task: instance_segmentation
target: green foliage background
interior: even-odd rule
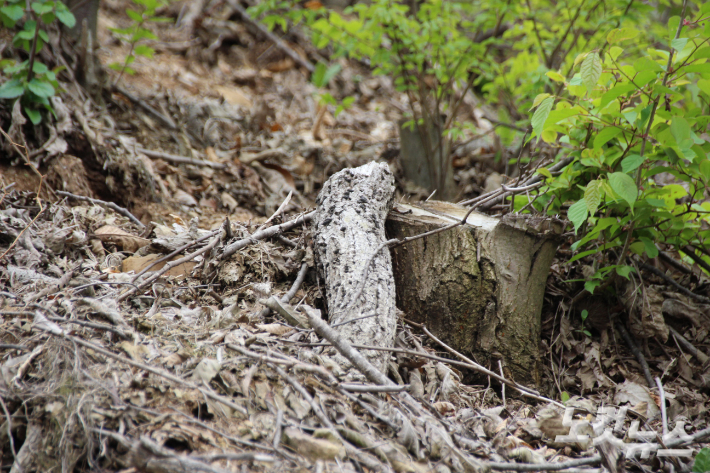
[[[409,95],[413,117],[418,124],[437,112],[454,116],[462,94],[473,88],[489,103],[496,105],[501,120],[515,127],[497,129],[505,144],[532,140],[531,160],[544,180],[540,188],[514,197],[513,210],[567,216],[576,236],[574,261],[589,256],[596,273],[584,286],[591,293],[599,286],[608,287],[616,277],[631,277],[639,258],[656,258],[660,249],[675,248],[692,262],[710,263],[706,242],[709,236],[707,187],[710,171],[708,134],[710,87],[710,3],[684,1],[682,5],[666,1],[599,0],[501,2],[486,0],[463,2],[436,0],[405,3],[382,0],[359,4],[340,13],[323,9],[307,9],[289,1],[267,0],[250,10],[272,28],[297,24],[310,30],[316,48],[328,48],[333,57],[347,56],[370,64],[376,74],[392,76],[397,89]],[[444,131],[451,140],[460,138],[466,125],[449,118]],[[570,164],[554,177],[547,168],[563,159]],[[529,130],[524,135],[514,128]]]

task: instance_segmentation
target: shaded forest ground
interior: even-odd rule
[[[404,181],[399,167],[397,123],[408,105],[386,77],[372,77],[364,65],[341,60],[343,70],[328,89],[335,97],[357,96],[354,106],[334,118],[331,110],[318,119],[317,91],[304,70],[225,5],[217,4],[181,26],[155,23],[155,59],[136,58],[134,76],[104,70],[104,92],[95,96],[68,80],[63,102],[67,112],[48,127],[26,125],[19,130],[31,149],[43,149],[28,156],[38,173],[3,140],[0,266],[0,388],[4,421],[0,426],[1,468],[15,471],[81,471],[270,471],[278,469],[320,471],[464,471],[505,470],[504,462],[547,463],[580,458],[597,467],[601,461],[591,442],[559,443],[554,437],[569,434],[560,405],[530,401],[465,364],[451,363],[438,357],[455,358],[411,325],[401,322],[397,345],[411,352],[393,354],[390,377],[409,386],[421,405],[409,405],[394,394],[347,391],[333,377],[339,370],[315,344],[321,340],[312,333],[292,328],[257,302],[295,289],[290,301],[322,309],[324,299],[313,267],[309,227],[302,223],[273,238],[253,237],[276,211],[275,225],[314,208],[317,192],[332,173],[377,159],[388,163],[398,180],[397,200],[419,200],[427,194]],[[672,428],[685,421],[689,435],[708,427],[710,304],[682,293],[655,274],[646,275],[643,300],[612,301],[591,296],[570,310],[567,302],[579,292],[587,266],[565,264],[570,248],[564,244],[551,270],[543,313],[542,354],[547,373],[540,396],[575,407],[579,422],[592,421],[599,405],[630,408],[624,432],[634,419],[653,432],[662,432],[661,398]],[[501,148],[486,113],[472,97],[461,112],[477,125],[481,135],[455,159],[456,179],[464,199],[498,188],[510,150]],[[123,60],[130,50],[108,28],[128,26],[127,0],[102,1],[97,56],[103,66]],[[166,254],[196,251],[198,238],[214,247],[147,284],[133,276]],[[640,363],[618,327],[623,313],[637,310],[640,316],[626,328],[664,390],[649,389]],[[658,265],[682,284],[707,298],[707,279],[697,267],[664,265]],[[137,222],[103,205],[91,205],[60,192],[112,202],[129,210]],[[302,37],[287,37],[293,50],[312,61],[319,54]],[[229,240],[214,231],[220,229],[244,246],[230,259],[219,257]],[[186,2],[175,2],[159,14],[178,19]],[[6,131],[15,118],[3,101],[0,123]],[[657,458],[636,468],[657,470],[671,463]],[[197,165],[176,161],[175,156],[197,160]],[[138,283],[141,291],[125,296]]]

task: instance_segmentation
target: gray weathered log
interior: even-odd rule
[[[393,347],[396,325],[395,288],[389,251],[380,251],[372,260],[361,296],[356,300],[352,300],[366,265],[374,252],[385,240],[384,222],[393,203],[394,179],[386,164],[372,162],[359,168],[343,170],[335,174],[327,181],[317,199],[315,245],[319,269],[325,281],[330,325],[335,325],[365,316],[372,316],[338,326],[336,329],[349,343]],[[365,355],[369,362],[381,371],[386,372],[388,353],[368,351]],[[341,356],[338,361],[348,367],[349,363]]]

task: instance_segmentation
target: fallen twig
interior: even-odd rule
[[[277,48],[281,50],[297,63],[306,69],[311,73],[315,71],[315,67],[306,60],[301,57],[283,41],[268,30],[260,23],[251,18],[244,8],[235,0],[227,0],[228,4],[241,16],[243,20],[249,23],[259,30],[259,32],[269,39]]]
[[[35,322],[33,326],[52,335],[63,338],[108,357],[118,361],[149,372],[188,388],[197,390],[205,396],[234,410],[244,415],[248,415],[246,409],[223,396],[201,387],[191,382],[152,366],[132,360],[123,356],[114,353],[104,348],[75,336],[68,334],[58,326],[52,327],[47,319],[38,312],[35,316]]]
[[[184,164],[190,164],[200,166],[210,167],[214,169],[226,169],[227,164],[208,161],[190,158],[157,151],[150,150],[140,147],[135,147],[135,150],[152,158],[165,159],[163,160]]]
[[[641,366],[646,380],[649,387],[652,388],[656,385],[651,375],[649,366],[643,354],[636,345],[626,329],[622,323],[616,322],[616,328],[621,334],[631,351],[634,355]]]
[[[118,85],[114,84],[112,90],[124,96],[134,104],[142,108],[167,127],[172,130],[177,130],[177,127],[171,118],[161,113],[145,102]]]
[[[212,241],[204,247],[177,260],[171,261],[164,266],[159,270],[155,271],[154,273],[139,284],[131,288],[122,294],[117,298],[117,302],[121,302],[131,295],[143,289],[171,269],[182,264],[192,261],[195,257],[207,252],[216,246],[220,239],[220,235],[215,235]]]
[[[643,263],[639,263],[640,267],[650,272],[659,277],[675,288],[682,293],[694,299],[706,304],[710,304],[710,298],[694,293],[681,285],[674,280],[658,269],[652,266]]]
[[[259,240],[271,237],[275,235],[289,230],[297,226],[311,221],[315,214],[315,210],[278,225],[276,225],[254,233],[252,235],[226,246],[222,255],[223,259],[228,258],[239,250]]]
[[[700,350],[696,348],[693,344],[684,337],[672,327],[668,324],[668,328],[670,332],[679,344],[683,346],[690,354],[697,358],[704,366],[710,357]]]
[[[114,203],[88,197],[78,195],[63,191],[56,191],[57,195],[91,203],[95,205],[99,205],[110,209],[126,217],[142,229],[147,227],[129,211],[126,209]]]

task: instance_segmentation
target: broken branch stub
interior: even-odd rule
[[[473,212],[463,225],[391,249],[397,290],[397,306],[414,322],[425,324],[434,334],[456,350],[468,355],[473,354],[479,362],[497,371],[497,364],[492,364],[492,355],[502,355],[503,363],[510,369],[515,381],[538,385],[540,380],[540,361],[539,348],[542,305],[547,276],[557,247],[557,237],[564,227],[559,220],[541,218],[529,219],[521,215],[508,215],[500,219]],[[386,227],[388,237],[400,239],[424,233],[462,220],[469,209],[458,205],[432,201],[415,206],[398,203],[390,214]]]
[[[316,201],[317,205],[315,220],[315,246],[319,269],[325,281],[326,295],[330,322],[332,326],[340,324],[336,329],[341,336],[352,344],[362,344],[393,347],[396,326],[395,287],[389,251],[381,251],[372,258],[373,254],[385,240],[384,222],[392,206],[394,193],[394,178],[386,164],[372,162],[354,169],[345,169],[333,175],[325,184]],[[365,355],[369,362],[385,373],[389,353],[368,351]],[[361,294],[357,299],[352,298],[359,287],[369,261],[369,270]],[[344,358],[337,358],[340,363],[350,366]],[[353,322],[348,321],[372,315]]]

